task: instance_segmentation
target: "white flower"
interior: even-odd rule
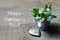
[[[39,14],[42,14],[44,12],[41,10],[39,10]]]
[[[41,17],[37,17],[39,16],[35,17],[36,20],[41,20]]]
[[[41,8],[42,11],[45,11],[43,10],[45,9]]]
[[[53,18],[53,16],[49,16],[47,20],[51,21]]]
[[[50,10],[48,7],[47,9],[48,13]]]
[[[42,18],[43,21],[46,19]]]
[[[42,22],[46,19],[42,18],[41,21]]]
[[[45,15],[50,15],[50,12],[44,12]]]

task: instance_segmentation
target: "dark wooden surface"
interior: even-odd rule
[[[60,40],[60,1],[58,0],[50,0],[51,1],[53,2],[53,8],[52,12],[57,15],[57,18],[52,20],[50,26],[49,26],[47,31],[41,31],[41,36],[40,37],[36,37],[32,36],[28,33],[28,29],[36,27],[35,24],[35,20],[34,22],[33,17],[29,9],[34,8],[32,7],[36,7],[41,8],[45,3],[49,1],[49,0],[5,0],[0,0],[0,40]]]

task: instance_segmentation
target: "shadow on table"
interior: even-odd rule
[[[58,23],[51,23],[47,28],[47,30],[45,32],[51,36],[53,35],[60,36],[60,24]]]

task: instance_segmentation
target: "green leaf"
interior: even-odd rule
[[[50,15],[54,17],[52,18],[56,18],[57,16],[53,14]]]
[[[44,6],[44,11],[42,12],[47,12],[46,8]]]
[[[48,8],[48,4],[45,4],[45,8]]]
[[[52,4],[50,4],[49,6],[50,12],[52,9]]]
[[[46,5],[42,8],[44,8],[44,12],[47,12],[48,4],[44,4]]]
[[[31,9],[31,11],[35,16],[38,15],[39,11],[39,9],[38,8],[35,8]]]

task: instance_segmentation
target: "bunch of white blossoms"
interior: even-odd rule
[[[42,8],[39,10],[39,14],[40,14],[44,15],[48,17],[46,20],[50,21],[53,19],[53,16],[49,15],[51,14],[51,12],[49,8],[46,8],[46,12],[44,12],[44,8]],[[45,17],[41,17],[43,18],[40,17],[41,22],[42,21],[44,21],[45,19]],[[39,19],[39,17],[36,18]]]
[[[33,8],[33,10],[32,10],[35,20],[37,20],[42,22],[46,21],[44,20],[50,21],[54,18],[55,18],[57,17],[53,14],[52,13],[51,11],[52,7],[51,9],[51,4],[46,4],[43,8],[39,9],[37,8]]]

